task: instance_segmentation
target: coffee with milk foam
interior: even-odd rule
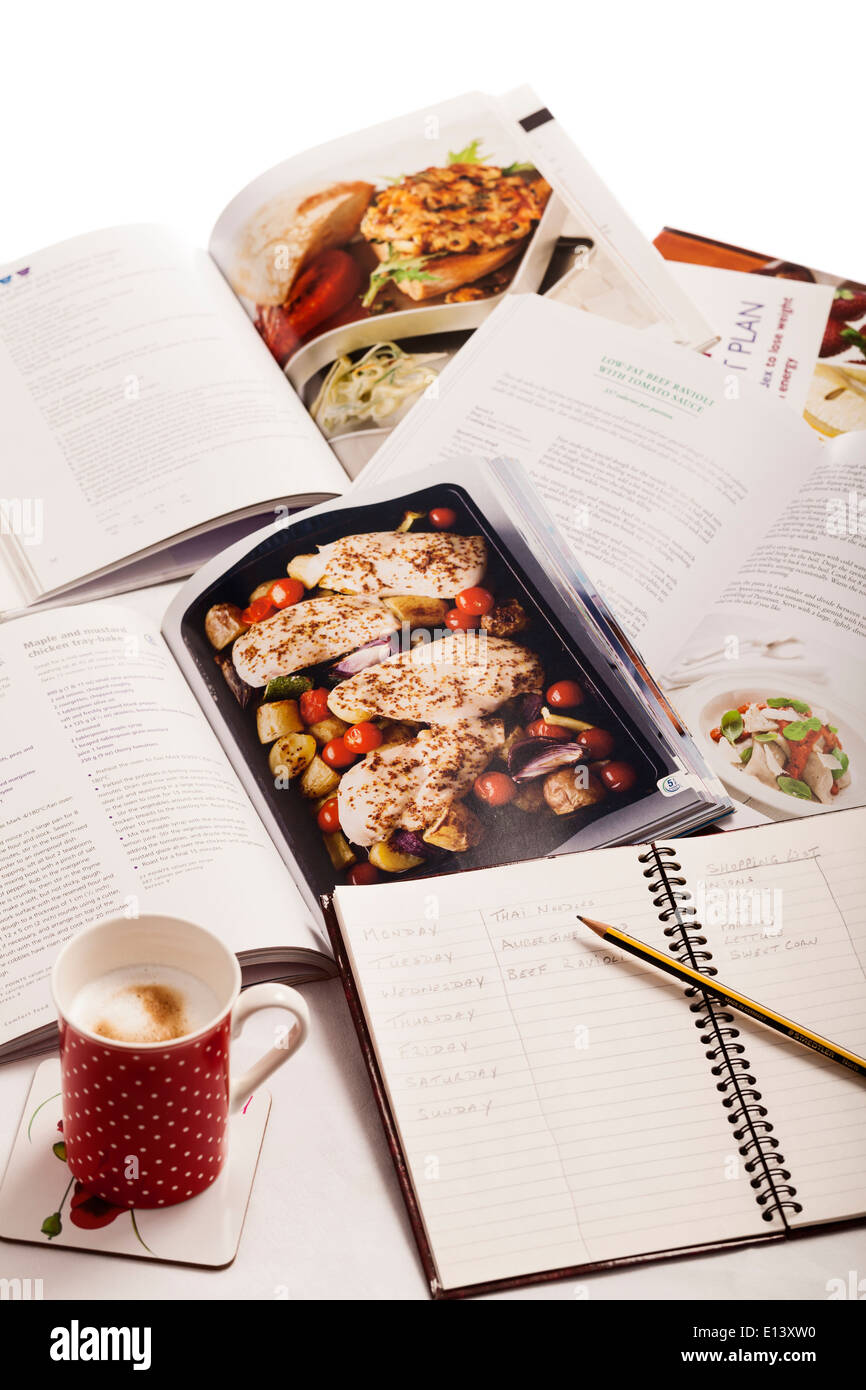
[[[216,1017],[220,1002],[209,986],[192,974],[181,969],[159,965],[134,965],[110,971],[84,985],[76,994],[69,1010],[70,1022],[79,1027],[104,1038],[127,1043],[163,1043],[194,1033]]]

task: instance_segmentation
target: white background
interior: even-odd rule
[[[683,0],[567,0],[484,3],[462,0],[387,4],[344,0],[234,3],[152,0],[145,4],[47,4],[33,0],[9,14],[3,27],[0,263],[96,226],[143,220],[173,222],[203,245],[222,206],[256,173],[310,145],[473,88],[495,92],[530,81],[649,237],[666,224],[866,280],[863,97],[866,14],[861,0],[822,4]]]
[[[0,262],[98,226],[141,220],[172,222],[201,244],[225,202],[256,173],[311,144],[474,88],[496,92],[529,80],[648,236],[664,223],[866,280],[862,171],[865,29],[863,0],[838,0],[834,5],[666,3],[471,4],[471,0],[385,6],[354,3],[196,4],[151,0],[142,5],[31,4],[6,17],[3,37]],[[274,1105],[238,1261],[229,1270],[210,1273],[19,1246],[0,1246],[0,1273],[44,1277],[46,1297],[423,1298],[425,1294],[394,1176],[339,989],[333,984],[308,989],[315,1031],[308,1047],[273,1083]],[[827,1280],[864,1267],[862,1231],[828,1233],[785,1248],[766,1247],[618,1271],[511,1297],[825,1299]],[[26,1096],[33,1063],[0,1067],[0,1166]]]

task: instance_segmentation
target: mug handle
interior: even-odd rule
[[[236,1110],[240,1101],[253,1092],[303,1044],[309,1032],[310,1021],[307,1003],[295,989],[279,983],[264,983],[247,988],[239,997],[234,1006],[231,1017],[231,1036],[234,1040],[240,1033],[246,1019],[254,1012],[267,1008],[283,1008],[293,1015],[295,1024],[284,1043],[274,1045],[240,1077],[231,1081],[229,1097],[230,1111]]]

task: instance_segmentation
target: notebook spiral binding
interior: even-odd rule
[[[712,997],[710,980],[717,972],[703,930],[673,847],[653,844],[637,859],[648,867],[643,870],[660,920],[665,923],[664,935],[670,939],[670,950],[682,963],[708,977],[708,990],[688,986],[685,996],[697,1000],[690,1005],[714,1076],[736,1141],[759,1206],[763,1208],[763,1220],[769,1223],[777,1219],[788,1230],[787,1209],[797,1214],[803,1210],[775,1135],[742,1042],[735,1016],[721,1000]]]

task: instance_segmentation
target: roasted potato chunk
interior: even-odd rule
[[[584,767],[568,767],[550,774],[544,780],[543,794],[548,805],[557,815],[564,815],[599,802],[606,796],[606,790],[599,778]]]
[[[443,819],[435,826],[424,832],[423,838],[426,843],[454,852],[463,852],[479,844],[484,834],[483,826],[477,816],[462,802],[456,802],[451,806]]]
[[[510,804],[525,812],[534,813],[549,809],[545,796],[543,782],[539,779],[528,781],[522,784],[517,794]]]
[[[287,565],[287,576],[299,580],[306,588],[310,589],[315,587],[323,570],[322,557],[317,554],[308,554],[294,557]]]
[[[306,770],[315,756],[316,742],[309,734],[288,733],[274,743],[269,754],[269,767],[274,776],[281,776],[291,778],[298,776]]]
[[[514,597],[495,604],[494,609],[481,617],[481,627],[495,637],[502,638],[510,638],[527,627],[529,618],[521,604]]]
[[[421,858],[392,848],[387,842],[380,842],[373,845],[369,852],[369,862],[382,871],[389,873],[401,873],[415,867],[424,862]]]
[[[300,716],[298,702],[292,699],[267,702],[259,706],[256,715],[257,731],[260,742],[269,743],[289,733],[302,733],[304,726]]]
[[[380,729],[382,736],[382,746],[404,743],[409,742],[416,736],[417,730],[416,726],[404,721],[385,722]]]
[[[407,622],[414,627],[436,628],[444,626],[446,613],[450,607],[445,600],[428,597],[411,595],[384,597],[384,603],[401,622]]]
[[[212,605],[205,618],[205,633],[210,643],[217,651],[221,651],[239,636],[248,630],[248,625],[243,621],[240,608],[236,605],[228,603]]]
[[[357,857],[342,832],[340,830],[323,835],[323,839],[334,869],[338,871],[349,867],[357,862]]]
[[[336,716],[329,716],[321,720],[317,721],[309,726],[308,732],[313,735],[319,744],[323,745],[333,739],[342,735],[349,726]]]
[[[302,794],[306,799],[315,800],[332,795],[340,783],[340,775],[325,763],[315,752],[315,739],[308,735],[313,746],[313,756],[302,773],[299,785]]]

